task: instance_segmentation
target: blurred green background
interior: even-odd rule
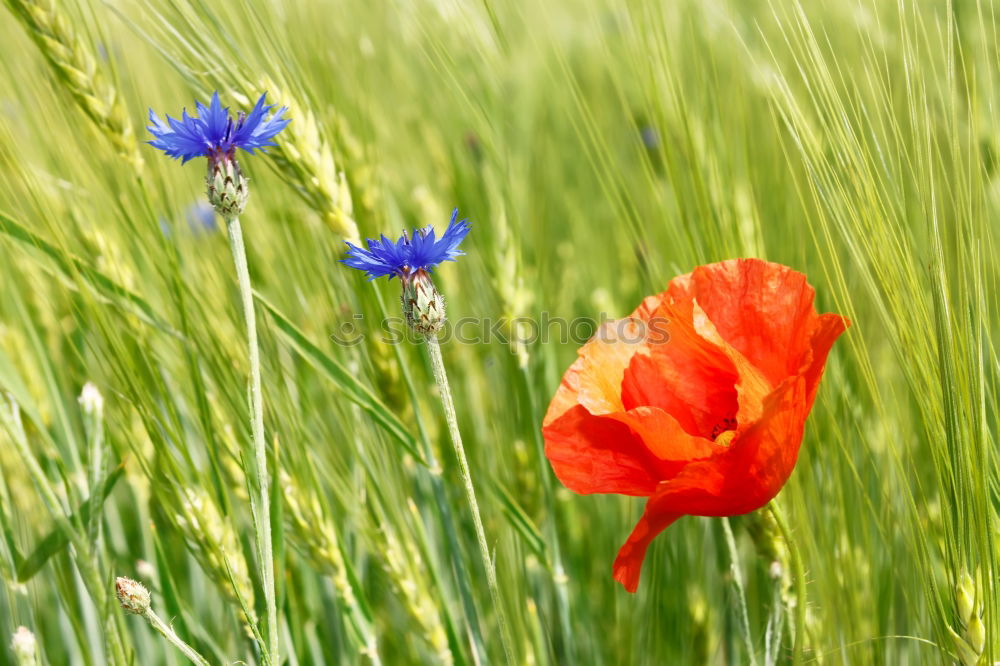
[[[629,596],[611,579],[611,562],[643,508],[639,498],[573,495],[559,485],[541,452],[540,418],[578,346],[567,341],[443,345],[518,664],[768,664],[789,662],[791,608],[805,602],[807,657],[828,664],[989,663],[1000,658],[997,427],[997,221],[1000,217],[999,4],[986,0],[776,0],[338,1],[215,3],[192,0],[5,0],[0,26],[0,386],[4,395],[0,433],[0,637],[5,645],[22,624],[37,638],[39,664],[186,663],[145,621],[122,613],[113,594],[114,576],[131,575],[151,588],[153,608],[212,663],[260,663],[248,625],[264,612],[243,465],[250,462],[245,335],[224,227],[204,206],[204,164],[173,162],[144,143],[147,108],[176,115],[218,90],[225,105],[245,110],[263,90],[294,119],[274,150],[240,160],[253,188],[243,225],[259,307],[266,425],[273,458],[280,629],[287,664],[503,664],[497,624],[430,368],[418,344],[386,345],[374,334],[352,347],[330,339],[361,312],[366,333],[398,311],[398,283],[370,282],[339,264],[345,240],[432,224],[443,230],[454,206],[474,224],[462,258],[435,273],[451,318],[624,317],[645,297],[696,265],[738,256],[766,257],[803,271],[817,290],[818,310],[845,313],[855,324],[833,350],[793,477],[779,497],[805,561],[809,596],[799,600],[789,585],[787,551],[758,516],[732,518],[738,557],[727,550],[722,519],[685,518],[653,542],[638,594]],[[980,648],[955,600],[961,574],[969,573],[985,637]],[[104,395],[103,413],[83,409],[77,398],[88,381]],[[4,646],[0,663],[19,663]]]

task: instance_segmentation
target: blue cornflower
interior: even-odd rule
[[[222,108],[217,91],[213,95],[209,107],[196,101],[197,117],[189,116],[185,108],[180,121],[168,116],[165,124],[150,108],[149,117],[151,124],[148,128],[155,138],[149,143],[171,157],[182,159],[182,163],[196,157],[208,157],[208,168],[206,178],[207,196],[213,208],[229,223],[241,214],[249,197],[248,179],[243,175],[235,156],[236,149],[240,148],[253,155],[254,150],[276,145],[272,139],[291,121],[283,116],[286,106],[269,116],[273,105],[265,105],[266,93],[262,94],[249,114],[240,112],[234,120],[227,108]]]
[[[149,143],[171,157],[180,159],[184,162],[196,157],[207,157],[215,161],[228,158],[233,160],[236,148],[240,148],[253,155],[254,150],[276,145],[273,139],[291,120],[282,116],[288,108],[284,106],[268,117],[273,105],[265,105],[266,93],[262,94],[249,114],[241,112],[234,118],[230,115],[228,107],[223,108],[217,92],[213,94],[209,107],[196,101],[197,117],[192,117],[184,109],[180,121],[168,115],[166,124],[150,108],[148,129],[156,138]]]
[[[465,253],[457,248],[471,229],[466,219],[457,220],[458,208],[453,213],[448,227],[439,240],[435,238],[435,230],[431,226],[414,230],[411,237],[404,232],[398,240],[394,241],[382,235],[380,239],[367,239],[367,250],[348,242],[348,257],[340,261],[348,266],[366,272],[369,280],[384,276],[406,278],[420,271],[428,271],[443,261],[451,261]]]

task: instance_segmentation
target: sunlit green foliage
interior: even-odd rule
[[[1000,474],[997,457],[998,221],[1000,217],[1000,7],[992,0],[684,0],[673,2],[610,0],[363,1],[5,0],[0,24],[0,389],[4,395],[0,425],[0,663],[15,663],[10,641],[21,624],[36,635],[43,664],[180,664],[182,657],[144,622],[119,610],[112,581],[121,574],[147,584],[155,610],[212,663],[258,662],[253,626],[264,613],[245,473],[251,462],[245,334],[225,232],[200,220],[204,165],[174,163],[143,144],[146,108],[179,109],[218,90],[226,104],[243,109],[264,90],[294,118],[276,150],[242,162],[253,189],[243,221],[261,333],[266,431],[271,442],[281,644],[290,664],[467,664],[504,662],[493,606],[426,355],[414,342],[385,343],[379,321],[398,316],[398,283],[370,283],[339,264],[346,239],[432,224],[443,230],[454,206],[474,224],[462,259],[435,272],[451,319],[497,320],[621,316],[694,265],[736,256],[761,256],[804,271],[817,290],[819,310],[844,313],[855,323],[832,353],[793,478],[778,498],[803,553],[808,579],[806,655],[829,664],[970,663],[969,615],[982,615],[986,664],[1000,658]],[[722,521],[686,517],[654,542],[638,594],[629,596],[611,578],[611,561],[643,507],[637,498],[573,495],[559,485],[542,454],[540,419],[578,344],[561,339],[505,341],[516,328],[501,324],[487,341],[442,344],[519,664],[749,664]],[[784,556],[755,516],[731,518],[756,662],[787,662],[790,646],[787,577],[772,578]],[[104,395],[103,419],[85,413],[77,397],[88,380]],[[367,336],[354,346],[334,342],[353,325]]]

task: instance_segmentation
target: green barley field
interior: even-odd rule
[[[0,664],[360,664],[409,665],[992,664],[1000,659],[1000,357],[994,339],[1000,328],[1000,3],[990,0],[558,0],[551,2],[427,0],[253,0],[4,0],[0,17]],[[788,522],[785,534],[761,512],[724,518],[684,517],[652,542],[637,594],[612,579],[613,558],[644,510],[642,497],[574,494],[562,485],[545,457],[542,420],[564,372],[601,318],[619,318],[693,267],[735,257],[760,257],[801,270],[816,289],[818,311],[842,313],[854,323],[831,352],[793,474],[775,501]],[[203,160],[182,164],[149,145],[148,109],[178,118],[217,91],[224,106],[248,112],[262,92],[292,120],[266,153],[238,156],[251,192],[241,223],[252,293],[239,282],[225,222],[208,204]],[[340,263],[350,242],[432,225],[442,233],[455,207],[472,225],[460,259],[433,272],[454,328],[439,341],[469,469],[465,475],[426,343],[402,323],[399,280],[372,280]],[[253,304],[260,359],[249,356],[245,304]],[[119,605],[121,585],[140,605],[138,616]]]

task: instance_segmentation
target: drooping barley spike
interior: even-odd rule
[[[143,162],[131,123],[116,87],[108,81],[98,65],[90,47],[73,29],[67,17],[61,13],[55,0],[5,0],[8,7],[19,19],[68,92],[72,95],[81,109],[112,143],[115,149],[137,174],[142,174]]]
[[[529,352],[524,340],[531,335],[520,328],[518,322],[530,309],[532,298],[532,292],[527,288],[521,268],[520,251],[520,244],[515,241],[510,223],[505,210],[495,217],[495,229],[497,242],[495,259],[499,268],[498,272],[504,274],[502,279],[497,275],[493,276],[494,286],[501,300],[509,326],[508,334],[511,350],[516,356],[520,367],[527,367],[529,360]]]
[[[265,90],[289,109],[296,119],[286,130],[281,144],[270,149],[269,154],[277,167],[297,188],[300,194],[332,230],[347,240],[355,241],[359,238],[357,225],[353,217],[353,201],[344,171],[337,164],[331,144],[325,137],[321,123],[308,105],[301,104],[283,88],[270,79],[259,82],[260,89]],[[246,90],[256,90],[258,86],[246,84]]]
[[[955,605],[958,616],[960,633],[948,627],[949,632],[954,642],[959,660],[964,666],[974,666],[980,663],[986,644],[986,632],[983,620],[983,608],[981,588],[977,585],[977,581],[967,572],[962,572],[958,578],[955,590]]]
[[[347,562],[344,558],[336,528],[332,520],[327,516],[319,499],[315,494],[304,489],[287,473],[282,472],[280,478],[286,509],[285,516],[288,521],[288,534],[293,545],[315,567],[329,576],[342,602],[343,619],[349,630],[350,637],[357,645],[358,650],[374,664],[381,664],[373,621],[365,601],[358,596],[365,592],[355,587]]]
[[[173,517],[175,525],[181,531],[190,550],[204,571],[230,601],[247,608],[254,608],[254,590],[248,565],[231,522],[224,519],[211,497],[203,489],[185,488],[180,494],[180,511]],[[251,617],[243,617],[249,635],[256,619]]]
[[[448,666],[454,663],[441,611],[434,601],[435,593],[428,573],[429,569],[421,553],[412,540],[401,541],[386,520],[377,534],[384,559],[384,565],[406,609],[421,628],[424,639],[433,652],[435,662]],[[419,511],[412,500],[408,500],[407,508],[413,520],[420,520]]]
[[[335,141],[338,151],[350,176],[350,184],[363,211],[371,212],[375,209],[379,193],[379,186],[374,167],[365,152],[363,144],[352,131],[348,120],[342,114],[335,114],[333,121],[335,129]]]

